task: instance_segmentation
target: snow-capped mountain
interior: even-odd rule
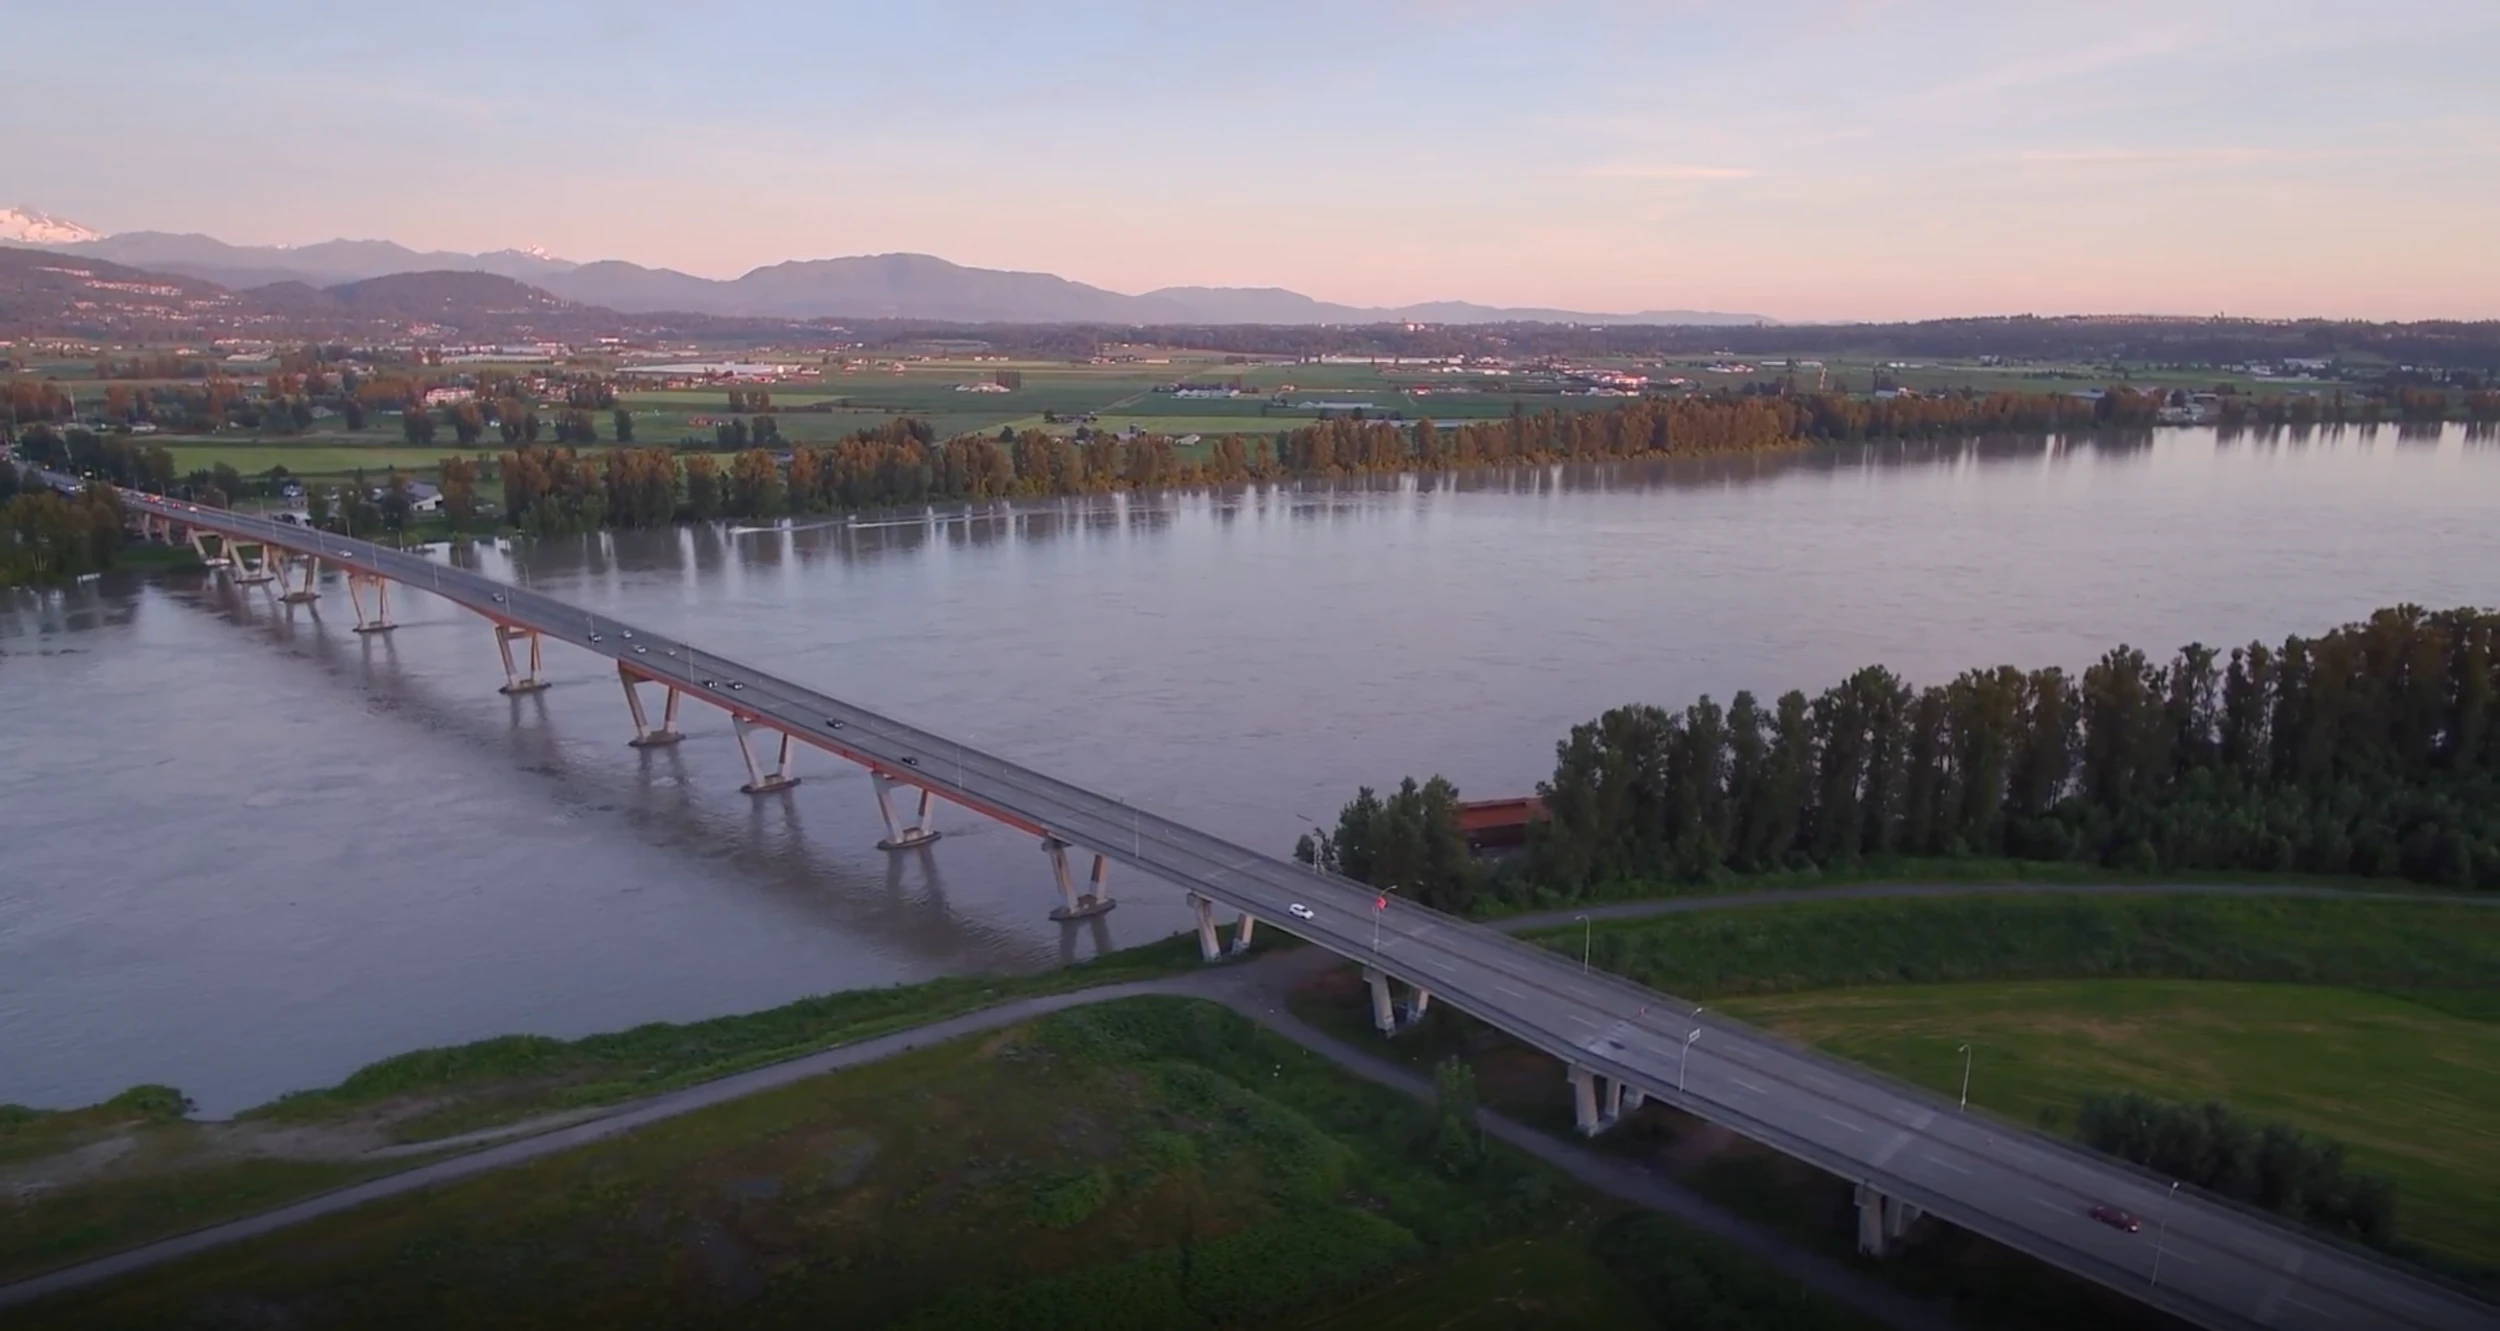
[[[102,234],[88,227],[20,205],[16,207],[0,208],[0,242],[34,245],[78,244],[102,239]]]

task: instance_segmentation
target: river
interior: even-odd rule
[[[1613,704],[1820,687],[1875,661],[1927,683],[1974,664],[2082,664],[2120,640],[2156,651],[2317,631],[2390,603],[2500,604],[2500,445],[2453,427],[2432,435],[2366,432],[1876,446],[1697,462],[1527,470],[1232,492],[1117,497],[763,528],[718,527],[464,546],[446,556],[733,656],[1278,853],[1361,784],[1441,771],[1474,797],[1529,791],[1567,727]],[[509,700],[487,627],[444,603],[403,591],[395,635],[360,638],[334,576],[318,606],[289,608],[208,575],[112,576],[57,593],[0,593],[0,1103],[90,1103],[141,1080],[175,1084],[221,1115],[401,1051],[523,1030],[561,1036],[762,1008],[812,993],[967,971],[1041,968],[1185,927],[1176,890],[1114,875],[1117,911],[1077,927],[1051,924],[1047,861],[1028,837],[941,806],[946,838],[925,852],[885,855],[866,776],[808,751],[796,791],[751,798],[725,717],[691,706],[683,746],[635,751],[612,666],[556,646],[547,692]]]

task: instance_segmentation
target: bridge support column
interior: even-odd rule
[[[1209,899],[1193,892],[1186,896],[1192,908],[1203,961],[1212,962],[1221,959],[1224,953],[1214,915],[1214,903]]]
[[[890,851],[914,848],[935,841],[942,834],[931,826],[934,800],[933,793],[925,788],[917,788],[917,807],[913,824],[905,826],[898,822],[891,801],[891,788],[898,783],[882,771],[872,771],[872,785],[881,816],[887,829],[887,837],[877,842],[878,848]]]
[[[773,731],[780,738],[775,769],[768,773],[759,766],[750,736],[752,728],[744,717],[733,716],[733,724],[740,749],[750,775],[750,782],[739,787],[743,794],[760,795],[786,790],[799,784],[800,779],[793,774],[794,739],[785,732]]]
[[[628,743],[635,748],[655,748],[676,744],[683,738],[677,724],[681,693],[673,687],[664,685],[665,698],[661,725],[656,730],[650,726],[639,693],[640,678],[620,662],[618,669],[621,684],[635,728],[635,737]]]
[[[1389,979],[1385,974],[1366,967],[1364,977],[1369,987],[1373,1018],[1376,1029],[1385,1035],[1394,1033],[1397,1026]]]
[[[288,570],[287,554],[283,550],[263,546],[263,559],[276,579],[282,604],[307,604],[319,599],[316,586],[320,565],[319,556],[305,555],[300,585],[293,583]]]
[[[357,620],[355,632],[365,634],[388,632],[398,627],[390,618],[387,589],[390,581],[380,576],[350,570],[347,574],[348,590]],[[373,596],[373,611],[368,616],[364,593],[369,587]]]
[[[1598,1076],[1586,1067],[1572,1066],[1567,1072],[1573,1095],[1575,1126],[1583,1136],[1593,1136],[1602,1131],[1606,1124],[1599,1111]]]
[[[227,566],[231,563],[230,551],[223,538],[214,533],[194,527],[188,530],[188,540],[203,564],[211,568]]]
[[[1568,1069],[1568,1077],[1573,1090],[1575,1125],[1584,1136],[1594,1136],[1616,1125],[1628,1110],[1637,1109],[1645,1101],[1642,1093],[1617,1080],[1602,1076],[1585,1067],[1575,1066]]]
[[[540,672],[542,667],[540,638],[536,631],[498,623],[495,630],[499,652],[507,675],[507,684],[499,690],[508,695],[520,695],[544,689],[547,685]],[[517,640],[526,640],[527,673],[523,674],[517,667],[513,644]]]
[[[276,552],[265,543],[242,543],[227,541],[226,546],[235,583],[246,585],[266,583],[275,580],[279,574],[272,568]]]
[[[1050,911],[1050,919],[1065,922],[1102,914],[1113,908],[1117,903],[1107,895],[1107,859],[1096,853],[1090,879],[1090,890],[1081,894],[1077,891],[1066,860],[1067,843],[1045,836],[1042,847],[1051,859],[1056,884],[1063,898],[1063,905]]]
[[[1245,911],[1237,919],[1232,949],[1236,955],[1245,954],[1250,950],[1256,923],[1255,917]]]
[[[1419,986],[1411,988],[1408,1002],[1402,1012],[1395,1001],[1390,977],[1378,970],[1366,966],[1362,974],[1369,988],[1375,1027],[1385,1035],[1395,1034],[1401,1027],[1411,1026],[1420,1021],[1428,1009],[1431,998],[1430,991]]]
[[[1863,1255],[1885,1257],[1895,1250],[1922,1213],[1916,1206],[1886,1196],[1871,1185],[1861,1183],[1856,1190],[1858,1217],[1858,1249]]]

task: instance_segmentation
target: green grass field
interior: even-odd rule
[[[2407,997],[2469,1019],[2500,1019],[2500,909],[2464,903],[2215,896],[2086,896],[2044,895],[1842,901],[1712,911],[1598,925],[1590,952],[1597,965],[1673,993],[1712,998],[1856,986],[2026,979],[2202,979],[2330,985]],[[1576,928],[1534,934],[1546,946],[1576,954],[1582,941]]]
[[[1311,1331],[1541,1331],[1546,1328],[1637,1328],[1653,1325],[1639,1299],[1611,1269],[1583,1246],[1541,1237],[1505,1242],[1467,1256],[1461,1264],[1419,1270],[1409,1278],[1314,1320],[1294,1323]]]
[[[1500,1149],[1460,1176],[1434,1165],[1425,1110],[1206,1003],[1147,998],[1069,1013],[715,1106],[609,1141],[202,1254],[135,1277],[12,1312],[14,1328],[167,1326],[240,1315],[271,1324],[521,1327],[738,1325],[1112,1331],[1272,1325],[1521,1326],[1764,1325],[1837,1328],[1856,1324],[1704,1239],[1683,1260],[1709,1259],[1712,1280],[1684,1280],[1643,1307],[1592,1279],[1591,1238],[1617,1209]],[[1443,1292],[1400,1275],[1433,1268],[1466,1273],[1474,1298],[1524,1314],[1533,1306],[1582,1308],[1605,1320],[1447,1320],[1455,1308]],[[1384,1288],[1383,1303],[1353,1321],[1329,1320],[1330,1310]],[[1674,1232],[1610,1252],[1675,1256]]]
[[[1957,1092],[1962,1070],[1961,1043],[1973,1046],[1971,1101],[2029,1125],[2048,1110],[2062,1127],[2084,1095],[2124,1087],[2187,1102],[2213,1099],[2347,1143],[2356,1166],[2388,1175],[2398,1183],[2400,1231],[2416,1242],[2478,1263],[2500,1263],[2500,1024],[2463,1018],[2396,998],[2339,988],[2198,981],[2107,980],[1888,986],[1722,1000],[1723,1010],[1946,1094]]]

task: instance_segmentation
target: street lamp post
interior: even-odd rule
[[[1679,1095],[1684,1094],[1686,1083],[1686,1070],[1690,1048],[1703,1032],[1697,1027],[1688,1033],[1679,1050],[1678,1082],[1677,1087]]]
[[[1959,1046],[1959,1051],[1965,1055],[1965,1066],[1961,1083],[1960,1100],[1960,1108],[1966,1112],[1972,1059],[1972,1045],[1965,1043]]]
[[[2164,1197],[2157,1233],[2153,1264],[2148,1282],[2148,1288],[2157,1286],[2166,1235],[2167,1213],[2180,1185],[2179,1181],[2174,1181]]]
[[[1590,971],[1590,954],[1593,926],[1587,914],[1579,914],[1574,918],[1584,924],[1583,972],[1585,977]]]

